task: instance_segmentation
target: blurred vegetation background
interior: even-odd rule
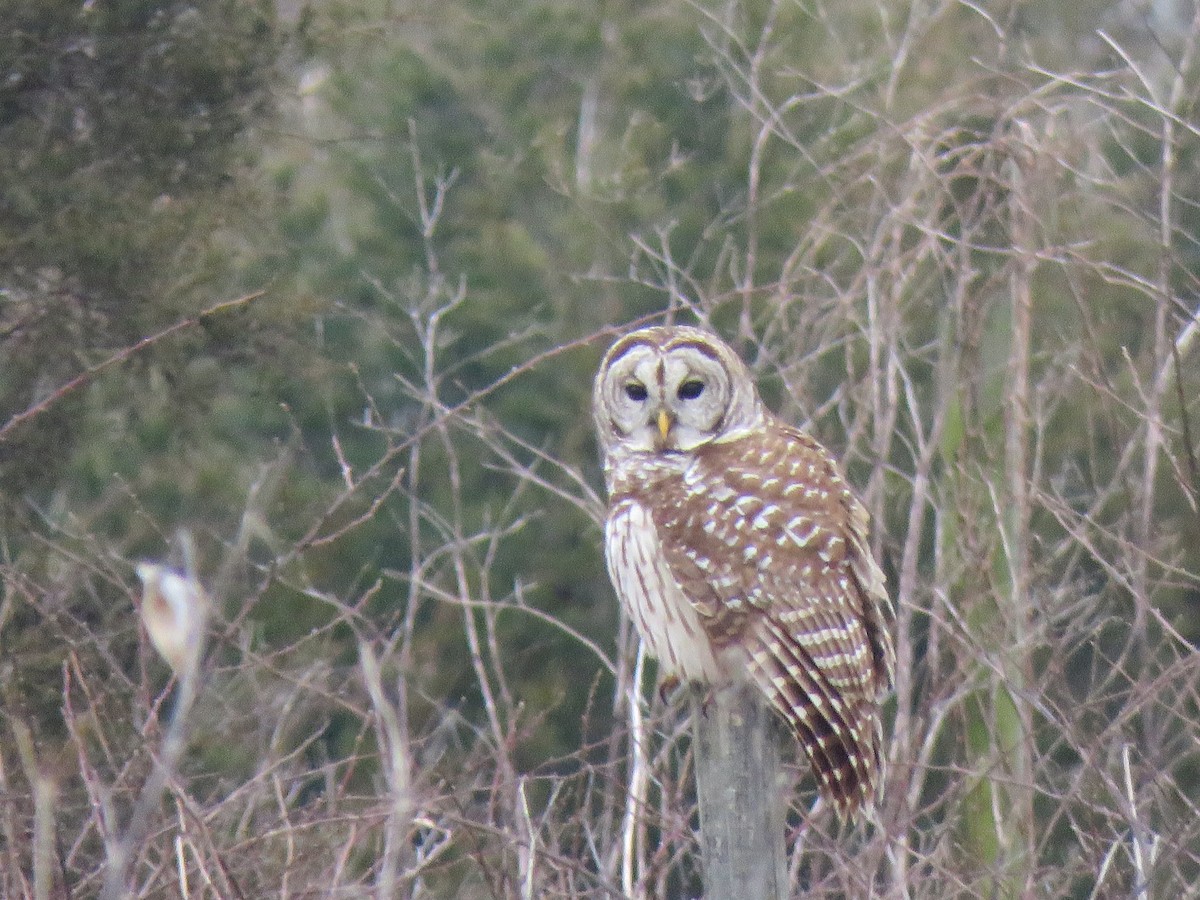
[[[135,563],[150,558],[193,570],[217,601],[183,760],[130,870],[133,896],[685,897],[698,895],[685,702],[658,694],[609,586],[600,549],[603,495],[588,409],[594,365],[616,333],[662,318],[708,324],[743,350],[771,406],[830,445],[867,501],[900,615],[887,788],[874,821],[842,830],[794,759],[791,878],[804,897],[1186,897],[1200,878],[1200,348],[1199,8],[1195,2],[856,0],[320,1],[0,0],[0,871],[3,897],[94,896],[171,719],[174,681],[138,623]]]

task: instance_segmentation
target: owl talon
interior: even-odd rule
[[[669,695],[675,692],[682,684],[681,680],[678,676],[670,675],[665,677],[659,682],[657,690],[660,701],[665,705],[669,703]]]

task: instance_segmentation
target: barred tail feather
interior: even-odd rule
[[[788,723],[808,756],[822,793],[833,802],[841,815],[848,819],[873,799],[880,767],[879,726],[873,698],[861,697],[846,699],[830,684],[807,650],[780,624],[767,619],[760,637],[760,646],[751,656],[751,674],[771,704]]]

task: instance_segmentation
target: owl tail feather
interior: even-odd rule
[[[749,668],[753,678],[772,706],[786,721],[808,757],[822,794],[832,802],[844,820],[851,821],[859,810],[873,801],[880,766],[879,729],[873,700],[864,698],[847,702],[829,683],[806,650],[777,623],[767,621],[761,650],[751,656]]]

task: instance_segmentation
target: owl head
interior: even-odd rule
[[[687,326],[657,326],[634,331],[615,342],[603,358],[594,384],[593,409],[599,438],[606,457],[613,452],[656,454],[687,453],[707,443],[735,437],[764,424],[765,412],[747,367],[729,346],[710,332]]]

